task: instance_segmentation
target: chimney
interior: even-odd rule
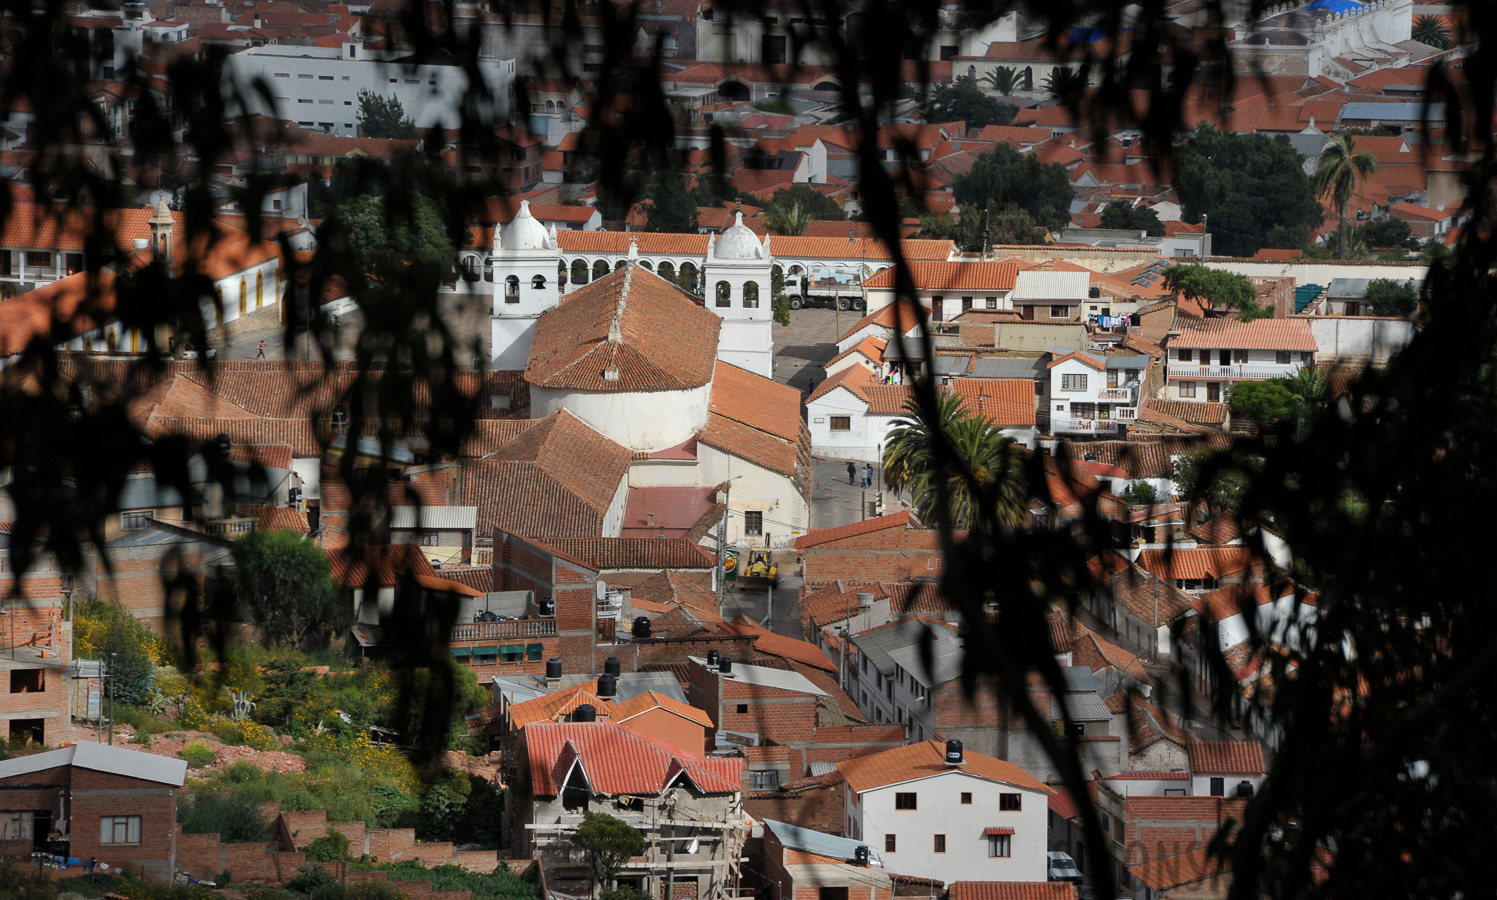
[[[959,740],[947,740],[945,743],[945,750],[944,761],[946,766],[960,766],[965,765],[963,745],[963,742]]]
[[[647,526],[653,528],[655,525],[655,513],[651,512],[652,513],[647,513],[646,520],[647,518]]]
[[[559,686],[563,674],[562,665],[562,660],[558,657],[552,657],[547,660],[545,674],[547,688],[554,688]]]

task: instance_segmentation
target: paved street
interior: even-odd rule
[[[791,311],[791,326],[773,325],[774,363],[773,374],[776,381],[796,387],[807,393],[812,381],[819,383],[825,378],[822,366],[836,354],[836,342],[841,333],[851,327],[861,317],[856,313],[822,309],[803,309]]]

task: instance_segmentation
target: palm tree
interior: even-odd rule
[[[1355,136],[1342,130],[1331,135],[1321,152],[1315,169],[1315,186],[1318,196],[1330,195],[1339,216],[1338,251],[1340,259],[1346,259],[1347,241],[1346,208],[1352,198],[1359,180],[1378,171],[1378,161],[1368,152],[1355,150]]]
[[[1454,42],[1449,35],[1446,25],[1441,18],[1433,15],[1419,15],[1413,19],[1411,38],[1430,47],[1442,50],[1447,50],[1454,46]]]
[[[1052,69],[1052,73],[1043,80],[1041,88],[1054,97],[1063,100],[1067,100],[1076,96],[1088,86],[1089,80],[1088,66],[1084,64],[1078,71],[1063,67],[1056,67]]]
[[[985,513],[991,513],[999,527],[1012,527],[1022,523],[1026,498],[1023,451],[988,419],[964,411],[946,433],[953,455],[944,466],[931,466],[917,475],[912,486],[914,512],[925,522],[947,520],[955,529],[971,529],[982,525]]]
[[[1286,388],[1309,404],[1316,404],[1325,400],[1329,387],[1329,383],[1326,371],[1316,366],[1303,366],[1293,375],[1280,379]]]
[[[885,485],[897,492],[911,487],[919,474],[932,466],[934,457],[933,442],[936,434],[949,433],[955,422],[965,415],[960,396],[952,392],[943,392],[938,396],[934,419],[929,418],[916,398],[906,400],[903,416],[895,421],[884,448],[882,461]]]
[[[1015,67],[1000,66],[984,74],[980,80],[982,84],[987,86],[1004,96],[1009,96],[1021,86],[1022,78]]]
[[[772,206],[765,209],[763,216],[766,227],[773,233],[784,236],[803,236],[814,218],[810,209],[803,209],[799,201],[795,201],[787,208]]]

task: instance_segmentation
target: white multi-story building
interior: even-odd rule
[[[961,743],[930,740],[837,763],[846,781],[844,835],[864,842],[880,853],[885,869],[892,874],[941,881],[1042,882],[1047,880],[1048,797],[1054,791],[1014,764],[978,753],[964,752]]]
[[[1077,351],[1058,356],[1049,363],[1051,407],[1050,418],[1052,434],[1078,435],[1111,434],[1123,431],[1136,421],[1143,373],[1150,361],[1148,355],[1108,356]]]
[[[1182,325],[1179,332],[1168,338],[1166,399],[1211,402],[1224,402],[1232,386],[1241,381],[1257,381],[1292,376],[1303,367],[1314,366],[1318,346],[1308,320],[1299,318],[1277,319],[1244,322],[1232,319],[1205,319]]]
[[[419,130],[436,126],[455,129],[460,123],[460,111],[477,100],[465,69],[454,62],[415,61],[408,56],[368,49],[351,42],[338,47],[271,45],[244,49],[227,57],[224,85],[245,86],[260,78],[269,87],[270,106],[258,91],[244,89],[241,100],[247,113],[267,115],[338,135],[357,136],[359,93],[365,89],[379,96],[394,96]],[[497,125],[506,122],[513,105],[514,60],[481,59],[476,62],[489,94],[486,106],[480,105],[475,111]]]

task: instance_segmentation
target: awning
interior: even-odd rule
[[[1014,828],[1010,827],[989,827],[984,830],[984,836],[1014,835]]]
[[[450,655],[455,659],[466,659],[472,655],[472,651],[470,648],[462,647],[449,648]]]

